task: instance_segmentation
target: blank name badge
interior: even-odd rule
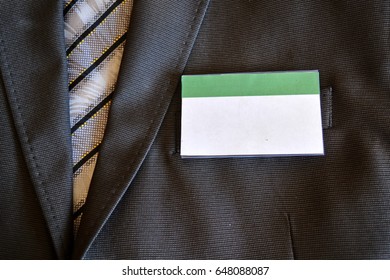
[[[319,155],[324,155],[321,117],[319,71],[309,71],[225,74],[201,75],[182,75],[182,101],[181,154],[182,158],[195,157],[227,157]]]

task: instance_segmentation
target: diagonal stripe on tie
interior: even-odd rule
[[[85,155],[75,166],[74,164],[73,171],[74,173],[82,167],[80,166],[82,166],[98,152],[100,148],[100,144],[98,144],[95,148],[85,154]]]
[[[71,128],[71,133],[73,134],[76,130],[82,126],[93,116],[102,108],[112,100],[112,97],[114,92],[112,92],[106,97],[95,107],[89,112],[81,119]]]
[[[84,204],[79,208],[78,209],[78,210],[73,213],[73,218],[74,220],[78,218],[83,212],[85,207],[85,204]]]
[[[83,72],[74,80],[70,82],[69,87],[69,91],[70,91],[90,73],[103,61],[120,45],[125,41],[127,33],[125,33],[110,47],[108,49],[104,54],[100,57],[88,68]]]
[[[65,21],[65,25],[64,25],[66,49],[68,49],[70,45],[94,23],[112,4],[114,0],[78,0],[64,16]]]
[[[117,77],[119,72],[119,67],[122,57],[122,52],[124,47],[124,43],[119,47],[87,76],[70,92],[70,107],[71,127],[75,126],[82,119],[95,107],[99,105],[105,98],[114,92],[115,86],[115,77]],[[112,77],[108,79],[107,77]]]
[[[123,0],[118,0],[112,4],[107,11],[102,14],[85,32],[80,35],[66,51],[67,56],[69,56],[72,51],[100,24],[123,2],[125,1]]]
[[[64,14],[64,16],[67,14],[76,3],[79,0],[71,0],[70,2],[66,3],[63,14]]]
[[[103,138],[109,110],[113,95],[118,72],[124,47],[132,4],[131,0],[116,0],[100,2],[93,2],[93,0],[72,0],[65,5],[64,14],[69,13],[65,18],[69,40],[74,33],[70,34],[68,30],[79,30],[81,19],[95,20],[77,39],[69,41],[70,45],[67,49],[69,79],[70,107],[72,114],[71,124],[73,155],[73,183],[74,195],[73,199],[74,227],[76,234],[85,206],[85,202]],[[72,16],[77,9],[77,12],[86,11],[87,15],[78,17]],[[75,19],[73,27],[71,19]],[[74,7],[71,13],[69,12]]]

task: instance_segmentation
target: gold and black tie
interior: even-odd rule
[[[100,145],[102,140],[121,62],[133,1],[129,0],[67,0],[64,10],[66,51],[68,63],[69,91],[73,157],[73,197],[74,227],[76,235],[81,219],[84,206],[97,159]]]

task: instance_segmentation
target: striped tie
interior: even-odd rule
[[[66,52],[68,61],[68,68],[72,141],[73,153],[73,195],[74,229],[76,235],[80,223],[84,205],[88,192],[94,169],[96,164],[99,148],[102,141],[111,102],[121,62],[132,5],[132,0],[66,0],[64,11],[65,27]]]

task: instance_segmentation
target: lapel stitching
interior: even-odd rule
[[[16,93],[14,82],[14,76],[10,68],[10,65],[6,56],[5,44],[4,40],[0,38],[0,48],[1,46],[0,59],[2,56],[5,67],[5,76],[6,74],[8,79],[3,80],[5,84],[7,80],[9,81],[9,90],[13,93],[7,97],[12,98],[12,102],[16,105],[17,114],[14,114],[14,118],[15,120],[21,128],[20,133],[23,135],[19,135],[20,140],[23,141],[28,148],[28,151],[23,150],[26,154],[25,157],[31,164],[31,168],[30,172],[31,176],[35,178],[39,186],[39,190],[44,197],[48,204],[50,213],[55,213],[52,200],[46,191],[46,187],[47,187],[41,172],[39,171],[40,167],[37,162],[37,157],[33,147],[29,139],[27,132],[26,126],[24,121],[24,116],[21,109],[21,103]],[[55,231],[59,238],[53,238],[53,241],[60,240],[60,244],[62,251],[66,250],[62,233],[60,228],[58,218],[54,215],[50,215],[51,222],[55,224],[56,231]],[[53,234],[53,231],[50,232]]]
[[[154,112],[153,118],[148,127],[147,132],[144,136],[142,143],[138,146],[137,151],[125,173],[123,174],[118,182],[109,194],[109,198],[105,202],[105,203],[100,210],[100,214],[95,217],[93,225],[89,229],[88,231],[83,232],[83,235],[76,237],[80,239],[80,243],[84,243],[88,237],[92,234],[93,235],[96,228],[99,224],[106,212],[105,212],[107,208],[118,200],[116,196],[121,186],[126,183],[126,174],[131,171],[136,161],[139,160],[139,156],[144,148],[145,149],[147,144],[151,145],[154,141],[149,142],[145,140],[150,134],[154,126],[158,119],[160,110],[163,104],[167,103],[168,99],[173,97],[171,95],[167,94],[171,87],[175,86],[174,79],[175,81],[176,77],[172,77],[165,88],[162,92],[157,108]],[[186,37],[182,45],[178,59],[174,69],[177,73],[179,67],[185,59],[183,53],[189,42],[191,34],[193,33],[196,25],[196,20],[199,16],[201,4],[205,1],[203,0],[199,0]],[[98,233],[104,225],[103,222],[98,229],[97,233],[93,237],[88,243],[88,245],[83,252],[87,252],[92,244]],[[122,190],[121,196],[123,196],[127,188]],[[137,169],[133,174],[136,174],[140,166],[140,164]],[[108,216],[112,214],[113,208],[108,215]]]

